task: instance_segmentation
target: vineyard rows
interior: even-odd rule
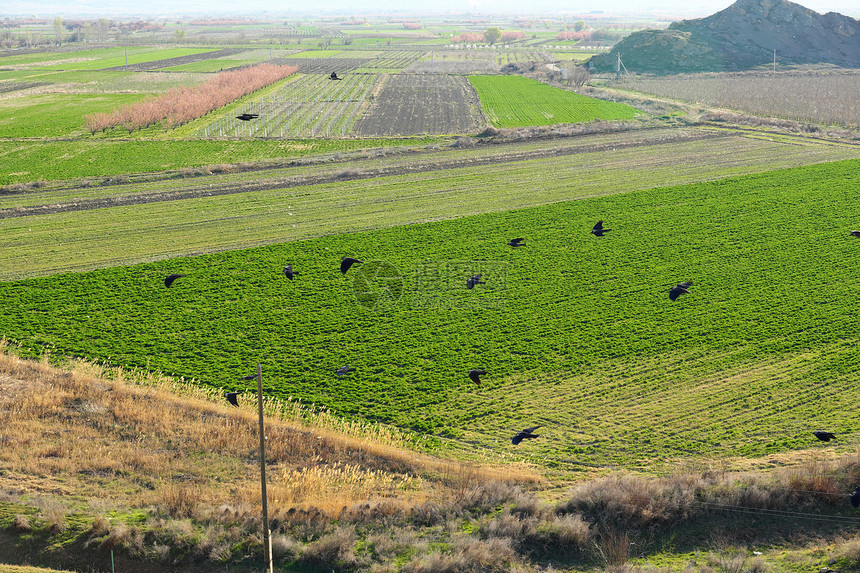
[[[371,74],[349,74],[339,81],[331,81],[327,75],[305,74],[286,84],[277,91],[258,98],[198,131],[203,137],[263,137],[298,138],[343,136],[351,133],[367,96],[377,77]],[[252,121],[241,121],[235,117],[242,113],[258,114],[259,118]]]
[[[860,99],[853,94],[860,93],[860,71],[831,71],[825,73],[735,74],[680,75],[663,78],[639,78],[623,82],[620,87],[663,97],[668,97],[705,105],[731,109],[758,115],[833,125],[860,127]]]
[[[289,58],[274,58],[274,62],[280,64],[294,65],[299,67],[300,72],[306,74],[329,74],[334,71],[340,75],[351,72],[369,63],[373,60],[362,58],[340,58],[336,57],[320,58],[311,58],[291,57]]]

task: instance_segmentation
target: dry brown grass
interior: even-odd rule
[[[75,360],[62,369],[48,363],[23,360],[8,352],[0,352],[0,465],[6,470],[0,476],[0,490],[20,496],[62,496],[68,503],[107,499],[114,508],[152,507],[171,518],[210,516],[217,507],[230,507],[249,515],[260,510],[256,404],[246,398],[238,409],[228,405],[217,391],[145,373],[106,368]],[[374,424],[341,420],[325,411],[305,408],[293,402],[266,401],[270,507],[274,511],[315,506],[332,515],[349,506],[382,498],[416,506],[433,497],[456,498],[476,484],[492,480],[535,483],[541,479],[535,470],[519,464],[507,467],[442,460],[408,450],[406,438],[398,431]],[[64,504],[41,510],[56,528],[63,527]]]

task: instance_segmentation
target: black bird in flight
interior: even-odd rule
[[[480,376],[488,374],[485,370],[479,369],[471,369],[468,373],[469,378],[477,385],[480,386],[481,384]]]
[[[237,392],[226,392],[225,396],[228,402],[234,406],[237,407],[239,406],[237,398],[238,394]]]
[[[814,431],[813,433],[816,438],[821,441],[826,442],[836,439],[836,435],[834,433],[823,431]]]
[[[357,370],[347,365],[346,365],[337,369],[335,372],[338,377],[343,376],[349,373],[350,372]]]
[[[170,288],[174,281],[179,278],[182,277],[187,276],[183,274],[170,274],[165,278],[164,283],[166,287]]]
[[[249,121],[251,120],[259,117],[259,114],[247,113],[243,113],[239,115],[238,114],[237,119],[244,121]]]
[[[851,505],[856,508],[856,507],[860,506],[860,487],[857,487],[851,495],[850,500],[851,501]]]
[[[299,273],[293,270],[292,265],[286,265],[283,270],[285,274],[285,275],[288,279],[293,280],[294,276],[298,275]]]
[[[851,236],[860,238],[860,230],[854,230],[850,232],[850,234]]]
[[[603,220],[599,220],[594,226],[591,231],[591,233],[598,237],[602,237],[604,233],[613,230],[611,229],[603,229]]]
[[[523,439],[531,439],[536,438],[540,435],[532,433],[537,429],[542,426],[534,426],[536,427],[527,428],[519,432],[514,436],[511,439],[512,444],[516,445],[520,443]]]
[[[244,380],[254,380],[258,377],[254,374],[250,375],[247,375],[242,377],[241,379]]]
[[[524,246],[526,245],[521,242],[525,240],[524,238],[515,238],[511,240],[510,240],[508,244],[512,247],[515,247]]]
[[[694,283],[690,282],[683,282],[685,283],[680,283],[671,289],[670,288],[669,296],[672,301],[674,301],[683,294],[688,294],[689,292],[687,289]]]
[[[332,72],[330,76],[330,79],[333,80],[342,80],[342,78],[339,78],[336,73],[337,72]]]
[[[473,289],[476,285],[481,284],[485,284],[485,281],[480,280],[483,275],[479,274],[471,277],[467,279],[466,285],[467,289]]]
[[[344,257],[341,262],[340,269],[343,274],[346,274],[347,272],[353,264],[360,264],[364,261],[348,257]]]

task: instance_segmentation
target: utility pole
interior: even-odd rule
[[[776,49],[774,49],[773,52],[773,70],[775,73],[776,69]]]
[[[262,379],[261,363],[258,363],[256,377],[258,389],[259,438],[260,440],[260,460],[261,482],[262,506],[263,545],[265,569],[266,573],[273,573],[272,551],[268,515],[266,481],[265,442],[266,438],[264,430]]]
[[[616,80],[619,80],[621,75],[621,60],[620,53],[621,52],[617,53],[616,72]]]

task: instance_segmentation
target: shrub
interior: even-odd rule
[[[20,514],[17,514],[13,519],[12,524],[12,528],[17,531],[21,532],[30,531],[32,527],[31,523],[28,517]]]
[[[355,547],[356,537],[354,529],[347,527],[338,527],[331,534],[308,545],[298,561],[312,566],[322,566],[328,569],[338,569],[351,568],[358,564],[358,559],[355,553]]]

